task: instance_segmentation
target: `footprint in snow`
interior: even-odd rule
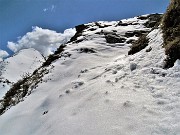
[[[72,91],[69,90],[66,90],[65,93],[68,94]]]
[[[85,70],[81,70],[80,73],[84,73],[88,72],[88,69],[83,69]]]
[[[81,70],[79,75],[78,76],[79,79],[82,73],[83,74],[89,71],[87,70],[89,69],[83,69],[85,70]]]
[[[106,80],[106,83],[108,83],[112,85],[113,86],[114,86],[113,82],[110,80]]]
[[[112,74],[117,74],[117,71],[115,70],[113,70]]]
[[[160,98],[157,102],[158,105],[165,105],[166,103],[166,101],[161,99]]]
[[[48,111],[44,111],[43,114],[44,115],[48,113]]]
[[[132,102],[131,101],[127,101],[123,103],[123,106],[126,107],[131,107],[132,106]]]
[[[104,99],[106,100],[103,102],[108,103],[111,101],[109,99]]]
[[[64,95],[60,94],[59,97],[60,98]]]
[[[82,81],[78,81],[80,82],[73,82],[74,86],[74,88],[77,88],[83,85],[85,83]]]
[[[64,94],[62,94],[61,94],[57,97],[62,98],[64,95],[65,94],[69,94],[71,93],[71,90],[69,89],[65,90],[64,93]]]
[[[107,95],[110,93],[107,91],[104,93]]]

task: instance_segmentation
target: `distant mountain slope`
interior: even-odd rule
[[[122,135],[176,135],[180,134],[179,126],[180,124],[180,105],[179,91],[180,85],[180,62],[178,59],[172,68],[167,69],[163,69],[164,61],[166,57],[163,45],[163,35],[162,31],[158,26],[156,19],[160,20],[159,15],[145,15],[143,16],[111,22],[95,22],[87,24],[83,24],[76,27],[76,33],[67,44],[61,45],[54,54],[50,55],[44,63],[31,74],[27,77],[20,81],[21,83],[15,83],[10,90],[1,102],[0,130],[2,135],[60,135]],[[128,55],[128,51],[135,49],[135,53]],[[146,42],[140,40],[143,36]],[[16,86],[18,89],[13,88]]]
[[[0,63],[0,98],[2,98],[13,83],[15,83],[19,80],[21,79],[28,74],[30,74],[41,65],[45,60],[43,56],[37,51],[33,49],[25,49],[23,50],[22,50],[13,56],[9,58],[8,58]]]

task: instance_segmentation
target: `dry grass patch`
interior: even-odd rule
[[[171,0],[171,2],[166,12],[163,17],[162,22],[162,26],[164,42],[164,46],[166,51],[165,52],[167,56],[167,59],[165,61],[165,68],[169,68],[173,66],[175,61],[178,59],[180,59],[180,1],[178,0]]]

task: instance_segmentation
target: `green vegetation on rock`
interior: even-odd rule
[[[175,61],[178,59],[180,59],[180,1],[178,0],[171,0],[171,2],[166,12],[163,17],[162,22],[162,26],[164,42],[164,46],[166,51],[167,59],[166,58],[165,68],[169,68],[173,66]]]

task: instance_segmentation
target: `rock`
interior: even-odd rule
[[[137,68],[137,64],[135,63],[130,63],[130,70],[132,71],[136,69]]]
[[[143,34],[147,34],[148,32],[149,31],[138,30],[140,31],[136,30],[134,31],[129,31],[125,33],[125,37],[129,37],[127,38],[135,36],[138,37],[142,36]]]
[[[96,50],[95,52],[93,48],[81,48],[77,51],[80,51],[80,53],[96,53]]]
[[[119,26],[127,26],[131,24],[125,23],[121,22],[123,21],[118,21],[120,22],[116,25]]]
[[[161,21],[163,15],[161,14],[152,14],[147,16],[148,20],[144,25],[149,28],[156,28],[160,25]]]
[[[147,45],[148,47],[149,39],[145,36],[147,35],[143,35],[140,37],[139,38],[137,41],[133,42],[130,50],[128,53],[128,55],[132,55],[140,51],[146,47]]]
[[[109,43],[123,43],[127,40],[125,38],[117,36],[118,35],[108,34],[106,35],[105,36],[106,42]]]
[[[84,30],[88,28],[88,25],[80,24],[82,25],[75,26],[76,30],[76,34],[72,37],[68,43],[76,41],[78,37],[80,37],[82,35],[83,31]],[[79,42],[78,40],[77,43]],[[81,42],[81,41],[80,40],[80,42]]]

